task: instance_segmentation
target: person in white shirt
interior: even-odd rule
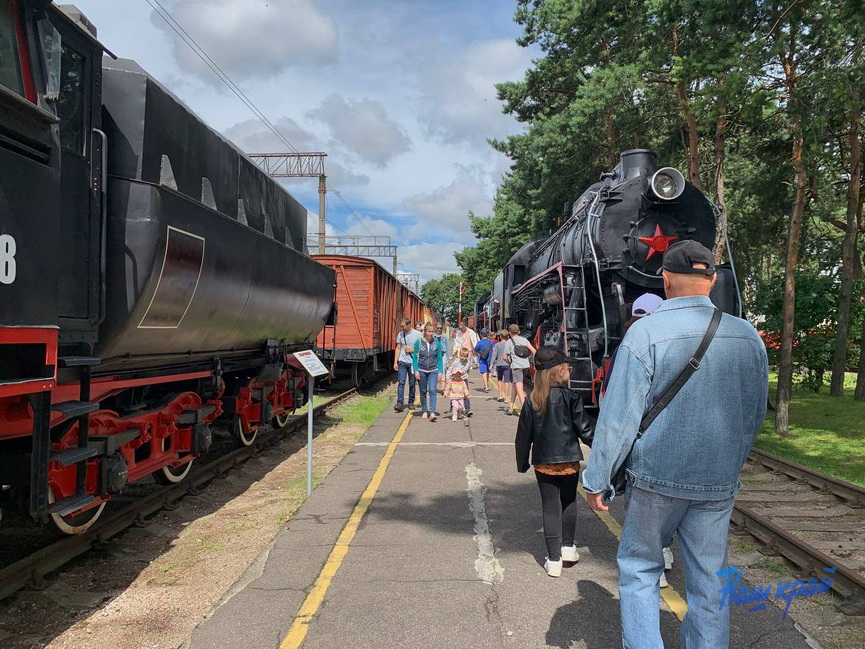
[[[525,392],[523,384],[524,373],[530,366],[529,356],[534,355],[537,351],[527,338],[520,335],[520,327],[516,324],[512,324],[507,328],[510,336],[506,344],[504,352],[506,361],[510,364],[512,385],[509,406],[506,413],[520,415],[520,409],[515,406],[517,396],[521,405],[525,402]],[[516,352],[528,351],[525,355]]]

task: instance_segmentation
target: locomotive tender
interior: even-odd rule
[[[55,7],[49,0],[0,0],[0,489],[0,497],[23,502],[37,521],[50,520],[61,532],[78,533],[92,525],[112,495],[129,483],[151,474],[163,483],[180,481],[211,443],[211,424],[221,417],[241,444],[251,444],[261,424],[280,423],[304,401],[304,375],[291,352],[310,347],[334,311],[334,271],[312,260],[305,251],[306,209],[132,61],[106,60],[93,28],[76,10]]]
[[[610,356],[624,335],[624,326],[630,316],[629,306],[640,294],[651,292],[664,297],[660,270],[664,253],[675,240],[693,239],[713,249],[719,215],[712,203],[674,168],[657,166],[655,153],[647,150],[623,151],[618,165],[589,188],[568,208],[568,220],[552,235],[531,241],[517,251],[494,281],[489,299],[477,310],[496,327],[516,323],[533,337],[536,345],[555,345],[579,361],[572,374],[571,388],[580,391],[587,405],[595,408]],[[727,313],[740,315],[740,303],[732,264],[718,265],[718,278],[710,299]]]

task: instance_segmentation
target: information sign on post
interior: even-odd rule
[[[310,350],[295,352],[294,356],[297,360],[309,374],[308,383],[308,433],[307,456],[307,496],[311,496],[312,490],[313,442],[313,391],[314,377],[329,374],[328,370],[314,352]]]

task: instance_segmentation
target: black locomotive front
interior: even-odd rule
[[[580,361],[572,377],[572,387],[584,393],[587,403],[595,403],[606,362],[624,335],[623,326],[630,316],[630,304],[642,293],[651,292],[663,297],[663,280],[659,273],[664,253],[674,241],[694,239],[712,250],[715,244],[718,212],[705,195],[685,179],[677,169],[658,166],[654,152],[646,150],[623,151],[618,165],[580,195],[569,211],[569,219],[549,237],[530,242],[514,255],[502,272],[500,294],[491,298],[506,323],[515,322],[534,337],[536,343],[556,345]],[[719,307],[731,313],[738,313],[737,293],[732,268],[722,265],[712,298]]]

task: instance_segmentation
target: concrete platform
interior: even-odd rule
[[[474,416],[467,425],[441,418],[435,424],[408,413],[385,412],[338,468],[334,470],[251,567],[220,606],[196,630],[187,645],[192,649],[256,649],[296,647],[330,649],[339,647],[419,649],[485,647],[615,649],[621,647],[617,590],[616,537],[602,520],[580,500],[576,543],[582,559],[557,579],[548,578],[542,568],[545,553],[538,490],[532,473],[516,473],[513,444],[517,418],[505,415],[501,404],[477,390],[479,379],[472,381]],[[748,613],[744,606],[732,609],[732,647],[802,649],[814,647],[776,607]],[[665,646],[679,648],[679,618],[661,601],[661,623]],[[677,566],[667,575],[673,589],[684,595],[683,572]],[[620,498],[610,513],[622,522]],[[362,496],[377,472],[380,484]],[[389,449],[393,454],[385,470],[379,468]],[[360,500],[362,511],[351,516]],[[342,533],[343,543],[333,550]]]

